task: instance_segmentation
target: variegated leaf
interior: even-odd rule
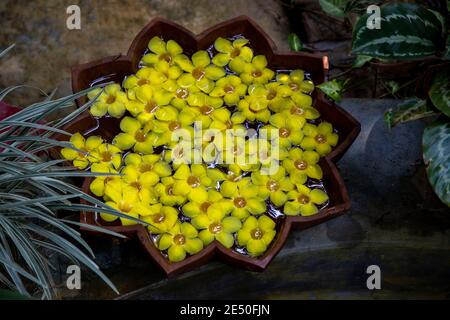
[[[344,10],[347,4],[348,0],[319,0],[320,5],[323,11],[324,11],[329,15],[338,19],[343,20],[345,14]]]
[[[435,192],[442,202],[448,206],[450,206],[450,122],[445,117],[431,124],[425,129],[423,137],[423,155],[426,166],[427,173],[429,181]]]
[[[435,75],[429,92],[429,96],[435,107],[447,116],[450,117],[450,68],[446,68]]]
[[[367,22],[370,16],[368,13],[360,17],[353,32],[353,41],[352,50],[354,54],[361,54],[386,59],[409,59],[433,55],[436,51],[442,41],[442,24],[437,13],[415,4],[405,3],[389,4],[381,7],[381,28],[377,29],[369,29]]]
[[[390,109],[384,113],[384,117],[385,121],[388,125],[391,128],[398,124],[426,117],[432,116],[437,114],[433,110],[428,107],[426,101],[421,99],[415,98],[411,98],[401,103],[394,109]]]

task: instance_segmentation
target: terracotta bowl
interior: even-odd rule
[[[262,257],[256,258],[245,256],[224,247],[215,241],[197,254],[189,257],[182,262],[170,263],[155,246],[149,234],[143,225],[124,226],[107,223],[96,214],[81,212],[80,218],[81,222],[93,225],[99,225],[128,236],[137,236],[154,261],[170,276],[180,273],[202,264],[216,256],[225,261],[252,270],[263,271],[283,246],[292,227],[306,228],[323,222],[339,215],[350,208],[350,202],[345,185],[334,163],[345,153],[359,133],[361,125],[351,116],[338,106],[328,101],[318,92],[313,95],[315,106],[320,112],[323,119],[332,123],[339,133],[340,137],[339,143],[329,155],[321,159],[320,164],[324,173],[324,184],[330,198],[330,204],[317,214],[309,217],[283,217],[278,226],[277,235],[267,252]],[[86,89],[94,83],[113,81],[121,83],[125,76],[135,73],[138,69],[138,64],[147,47],[149,40],[155,36],[161,36],[165,39],[174,39],[181,45],[187,54],[210,47],[218,36],[226,38],[237,35],[241,35],[248,39],[256,54],[263,54],[267,57],[270,67],[276,69],[302,69],[309,73],[314,83],[322,83],[326,77],[322,56],[306,53],[278,52],[273,42],[261,28],[246,16],[241,16],[212,27],[198,35],[194,35],[183,27],[161,18],[155,18],[136,36],[126,56],[120,55],[77,66],[72,69],[72,84],[74,93]],[[66,126],[65,130],[72,133],[79,132],[89,135],[100,135],[109,140],[119,131],[119,120],[111,118],[94,119],[86,112],[75,121]],[[82,188],[86,193],[90,193],[89,189],[90,179],[85,179]],[[78,105],[85,103],[86,97],[77,101]]]

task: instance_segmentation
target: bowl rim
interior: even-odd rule
[[[119,226],[102,226],[107,229],[121,233],[127,236],[136,236],[153,259],[169,277],[186,271],[203,264],[217,255],[220,259],[251,270],[260,271],[264,270],[284,245],[290,231],[294,227],[302,229],[310,227],[340,215],[350,208],[350,201],[346,186],[335,164],[344,154],[359,134],[361,126],[358,121],[346,111],[334,103],[327,100],[322,92],[317,92],[315,97],[316,103],[322,104],[327,108],[333,108],[333,112],[337,113],[344,119],[349,132],[346,136],[331,153],[321,159],[329,168],[330,174],[337,183],[342,201],[337,205],[333,205],[312,216],[307,217],[299,216],[286,216],[280,224],[280,229],[270,247],[262,257],[256,258],[245,256],[223,246],[215,240],[197,254],[187,257],[184,261],[172,263],[167,260],[155,246],[147,230],[143,225]],[[262,39],[271,57],[288,57],[297,59],[310,59],[322,67],[318,76],[325,81],[327,68],[323,65],[324,57],[318,54],[299,52],[287,52],[279,51],[273,41],[260,26],[247,16],[243,15],[217,24],[196,35],[184,27],[166,19],[158,17],[153,18],[135,37],[126,55],[115,55],[72,67],[72,86],[73,92],[78,92],[86,88],[82,79],[83,73],[92,69],[110,65],[114,66],[120,64],[131,70],[138,66],[133,66],[133,56],[145,37],[155,26],[164,25],[177,29],[181,36],[190,38],[196,41],[196,46],[209,35],[225,29],[232,25],[245,24]],[[95,224],[94,216],[83,211],[80,214],[80,223]],[[66,129],[77,121],[83,121],[84,117],[91,117],[87,110],[75,120],[64,127]],[[82,190],[90,195],[89,184],[91,178],[84,178]],[[80,227],[84,231],[95,234],[100,234],[85,227]],[[80,107],[83,103],[83,98],[76,101]],[[52,155],[59,157],[57,151]],[[63,140],[68,137],[58,137]]]

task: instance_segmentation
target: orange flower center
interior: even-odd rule
[[[181,123],[177,121],[171,121],[168,126],[168,127],[170,131],[174,131],[180,128],[181,128]]]
[[[141,182],[135,181],[131,183],[130,182],[130,186],[131,186],[139,190],[143,189],[142,188],[142,185],[139,183]]]
[[[145,112],[150,113],[154,113],[158,107],[157,103],[155,101],[151,100],[146,103],[144,108]]]
[[[192,76],[198,81],[202,79],[205,75],[205,71],[200,67],[195,68],[192,72]]]
[[[220,233],[223,229],[223,227],[220,223],[216,222],[217,223],[212,223],[209,227],[209,231],[214,234]]]
[[[263,73],[262,72],[261,70],[254,70],[251,75],[255,78],[261,77]]]
[[[266,185],[267,189],[271,191],[276,191],[278,190],[280,186],[278,182],[274,180],[269,180]]]
[[[230,85],[226,85],[224,88],[225,93],[230,94],[234,92],[235,90],[235,88],[234,87]]]
[[[139,131],[136,131],[135,136],[135,140],[138,142],[144,142],[146,138],[146,134],[141,130],[137,130]]]
[[[298,202],[302,204],[308,204],[310,202],[310,198],[306,195],[302,194],[298,196]]]
[[[165,215],[161,213],[159,213],[152,216],[154,217],[152,219],[154,223],[162,223],[165,219]]]
[[[205,115],[208,115],[212,113],[214,109],[213,107],[209,106],[203,106],[199,108],[200,112]]]
[[[189,95],[189,91],[187,89],[183,88],[179,88],[176,90],[176,94],[177,98],[184,99],[186,99]]]
[[[174,243],[178,245],[181,245],[185,244],[186,240],[185,236],[181,234],[178,234],[173,237],[173,239]]]
[[[285,138],[289,137],[290,133],[290,130],[286,128],[280,128],[279,131],[279,135],[284,138]]]
[[[235,207],[240,208],[241,208],[245,207],[247,203],[246,204],[246,200],[242,197],[236,197],[233,202],[234,202]]]
[[[200,186],[200,179],[198,177],[194,176],[190,176],[187,178],[187,182],[191,187],[195,188]]]
[[[169,195],[173,195],[173,185],[168,185],[165,190],[168,196]]]
[[[146,84],[149,84],[149,81],[146,79],[139,79],[137,83],[138,86],[142,86]]]
[[[203,202],[200,206],[201,211],[206,213],[208,209],[211,205],[211,203],[207,201],[208,202]]]
[[[317,143],[322,144],[322,143],[326,143],[327,140],[325,136],[321,134],[317,134],[319,135],[316,135],[315,139]]]
[[[264,233],[260,228],[256,228],[251,231],[251,236],[254,240],[258,240],[262,238],[264,234]]]
[[[277,92],[274,90],[270,89],[266,97],[268,99],[266,100],[271,100],[275,98],[277,96]]]
[[[300,170],[304,170],[308,167],[308,163],[306,161],[302,160],[297,160],[294,162],[294,166],[298,169]]]
[[[109,95],[106,100],[107,105],[108,104],[111,104],[115,102],[116,101],[116,97],[112,95]]]
[[[299,85],[297,83],[291,82],[290,84],[289,82],[289,87],[290,87],[292,91],[298,91],[299,89]]]
[[[293,106],[290,111],[291,113],[292,114],[303,115],[305,112],[303,108],[297,106]]]
[[[109,151],[105,151],[101,153],[101,158],[103,162],[108,162],[112,160],[112,155]]]
[[[167,53],[164,53],[160,55],[159,56],[159,60],[163,60],[169,63],[171,63],[172,59],[171,55],[170,54],[166,52]]]
[[[240,53],[241,53],[239,48],[234,48],[234,50],[230,53],[230,57],[233,58],[234,58],[240,55]]]
[[[139,166],[139,170],[141,173],[146,172],[152,171],[153,167],[153,165],[148,163],[141,163]]]

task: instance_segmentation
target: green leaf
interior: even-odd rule
[[[302,51],[303,47],[303,45],[299,37],[294,33],[290,33],[288,36],[288,40],[290,47],[291,50],[297,52]]]
[[[339,101],[342,100],[342,96],[344,92],[346,83],[349,81],[347,79],[346,81],[334,79],[333,80],[325,82],[317,86],[321,91],[325,93],[328,97],[335,101]]]
[[[347,4],[348,0],[319,0],[320,5],[323,11],[325,11],[327,14],[340,20],[343,20],[345,16],[345,11],[344,11]]]
[[[426,127],[423,136],[423,155],[429,182],[433,188],[436,194],[442,202],[448,206],[450,206],[450,122],[445,117],[439,120]]]
[[[429,92],[429,96],[434,106],[438,109],[444,114],[448,117],[450,117],[450,68],[446,68],[435,75]]]
[[[366,63],[370,62],[373,58],[373,57],[365,55],[357,55],[352,65],[352,68],[359,68],[363,67]]]
[[[367,14],[360,17],[353,31],[353,39],[352,52],[355,54],[361,54],[384,59],[409,59],[429,56],[435,54],[442,40],[442,24],[436,13],[421,6],[415,4],[405,3],[389,4],[381,7],[381,29],[368,29],[367,22],[371,15]]]
[[[423,118],[435,115],[437,114],[433,110],[429,108],[426,101],[421,99],[415,98],[411,98],[401,103],[394,109],[390,109],[384,113],[384,117],[386,124],[391,128],[398,124]]]

